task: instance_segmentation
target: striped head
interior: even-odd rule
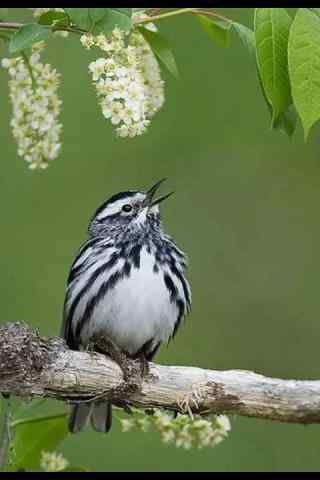
[[[88,231],[91,236],[129,234],[134,234],[152,229],[160,228],[160,219],[159,204],[171,195],[173,192],[154,199],[158,189],[165,179],[161,179],[146,192],[136,191],[125,191],[114,195],[102,204],[96,211],[90,222]]]

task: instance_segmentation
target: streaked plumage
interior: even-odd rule
[[[166,344],[173,338],[182,320],[191,308],[191,295],[189,285],[183,274],[186,267],[185,255],[175,244],[173,240],[162,231],[158,204],[168,195],[156,200],[152,199],[162,180],[146,193],[134,191],[122,192],[111,197],[96,212],[89,225],[89,239],[82,247],[74,261],[69,274],[64,311],[62,334],[70,348],[77,349],[85,348],[91,336],[100,334],[109,338],[130,357],[135,358],[142,355],[149,361],[153,358],[161,344]],[[80,431],[89,415],[95,430],[106,431],[111,426],[110,409],[105,402],[93,405],[80,405],[75,407],[70,422],[71,431]]]

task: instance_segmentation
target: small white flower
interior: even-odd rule
[[[231,430],[231,426],[229,418],[225,415],[220,415],[216,417],[216,422],[219,427],[220,427],[221,431],[225,432],[229,432]]]
[[[164,431],[161,435],[161,438],[164,443],[172,443],[175,439],[175,435],[174,431],[170,430],[166,430],[168,431]]]
[[[87,33],[82,35],[81,34],[80,41],[82,43],[83,47],[87,49],[91,49],[95,44],[95,42],[94,38],[92,34]]]
[[[125,419],[120,419],[121,427],[122,428],[122,432],[127,432],[131,431],[134,427],[135,425],[134,421]]]
[[[2,67],[7,69],[10,68],[10,67],[12,63],[12,59],[7,58],[3,58],[1,62]]]
[[[41,454],[40,467],[46,472],[56,472],[66,469],[69,464],[69,462],[64,458],[62,454],[54,452],[50,452],[42,451]]]
[[[117,129],[118,136],[124,138],[129,136],[129,129],[127,125],[123,124]]]
[[[89,69],[92,74],[93,81],[95,81],[99,80],[102,75],[103,75],[105,71],[106,61],[107,63],[106,59],[102,58],[90,63],[89,68]]]

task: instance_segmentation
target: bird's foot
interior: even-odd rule
[[[142,379],[146,378],[149,375],[150,371],[149,363],[145,356],[146,355],[142,355],[138,357],[138,360],[140,364],[140,374]]]
[[[88,350],[98,352],[109,357],[112,360],[119,366],[123,374],[123,382],[111,392],[111,396],[114,404],[124,409],[125,413],[132,414],[129,401],[127,399],[133,393],[141,388],[141,377],[135,361],[127,356],[110,338],[101,336],[93,336],[90,341],[87,347]]]
[[[140,355],[134,359],[130,357],[117,346],[110,338],[98,335],[91,338],[86,350],[98,352],[105,355],[106,355],[120,367],[123,374],[123,382],[119,386],[115,388],[111,395],[114,404],[124,409],[126,413],[131,414],[130,402],[127,399],[134,393],[140,390],[143,381],[149,374],[149,364],[144,355]]]
[[[122,369],[123,377],[125,382],[129,382],[132,375],[132,362],[128,356],[108,337],[98,335],[100,336],[93,336],[90,340],[88,347],[89,350],[98,352],[108,356]]]
[[[118,364],[122,371],[125,383],[137,383],[141,384],[143,380],[148,376],[150,372],[149,363],[144,354],[142,354],[135,358],[130,357],[124,352],[108,337],[99,335],[100,336],[93,336],[88,344],[87,349],[90,351],[95,351],[101,353],[110,357],[114,362]]]

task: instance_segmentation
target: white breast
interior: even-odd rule
[[[163,271],[160,266],[158,273],[153,272],[154,262],[154,256],[142,248],[140,255],[140,269],[132,266],[130,276],[119,280],[113,289],[108,292],[105,297],[95,308],[93,316],[88,324],[88,328],[83,333],[84,337],[90,336],[94,333],[100,332],[108,336],[121,348],[133,355],[147,342],[153,339],[154,347],[160,342],[167,342],[173,331],[178,314],[178,310],[175,304],[170,301],[170,295],[163,278]]]

